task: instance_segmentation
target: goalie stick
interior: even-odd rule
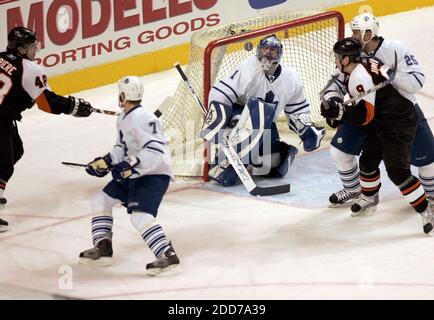
[[[224,136],[222,146],[225,154],[238,176],[243,184],[246,188],[250,194],[254,195],[265,196],[286,193],[290,192],[290,184],[286,184],[278,186],[260,187],[256,185],[249,173],[240,159],[237,153],[230,144]],[[177,70],[192,94],[198,105],[201,109],[205,117],[207,111],[195,92],[191,85],[189,80],[184,72],[180,66],[179,63],[175,63],[174,66]]]

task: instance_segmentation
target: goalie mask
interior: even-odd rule
[[[142,82],[140,78],[136,76],[128,76],[123,78],[118,81],[119,97],[119,105],[121,108],[128,101],[139,103],[141,102],[144,90]]]
[[[378,35],[379,25],[378,21],[376,17],[370,13],[363,13],[353,18],[350,24],[350,27],[353,32],[356,31],[360,31],[361,36],[362,37],[358,40],[361,41],[363,45],[367,43],[376,36]],[[364,39],[365,35],[367,31],[371,31],[371,37],[367,40]]]
[[[257,52],[256,54],[259,61],[263,70],[268,74],[273,74],[277,67],[281,59],[283,51],[283,47],[279,39],[273,34],[273,35],[267,37],[262,39],[257,47]]]

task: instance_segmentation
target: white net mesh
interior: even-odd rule
[[[334,67],[329,55],[334,44],[339,37],[339,27],[340,19],[329,14],[323,15],[323,19],[317,20],[317,12],[305,12],[280,13],[261,16],[218,27],[197,32],[192,36],[191,45],[190,60],[185,72],[200,100],[206,102],[210,85],[224,76],[240,62],[255,52],[260,39],[269,34],[274,33],[280,38],[284,47],[281,63],[291,66],[296,69],[304,81],[305,93],[311,105],[312,120],[319,125],[325,125],[320,113],[319,93],[330,77]],[[182,176],[203,176],[204,148],[203,141],[197,138],[204,118],[201,111],[185,83],[181,81],[174,96],[173,103],[167,112],[161,117],[166,134],[169,138],[175,174]],[[204,65],[207,47],[212,41],[230,37],[228,45],[216,46],[211,52],[210,68],[207,70]],[[281,119],[285,122],[279,125],[279,129],[287,130],[286,119],[282,113]],[[265,32],[257,32],[263,28]],[[273,29],[278,25],[278,30]],[[209,79],[209,83],[203,79]]]

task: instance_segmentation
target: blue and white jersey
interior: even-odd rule
[[[367,54],[371,57],[375,57],[381,60],[386,65],[393,69],[395,64],[395,51],[397,54],[397,60],[398,64],[397,68],[397,72],[393,82],[394,87],[398,90],[400,94],[414,103],[416,103],[415,93],[417,93],[423,86],[425,82],[425,76],[417,58],[404,44],[399,41],[385,39],[380,36],[380,42],[376,50]]]
[[[136,178],[146,175],[167,175],[174,179],[172,169],[170,151],[168,150],[167,141],[164,136],[162,126],[158,118],[144,107],[140,105],[135,107],[126,113],[122,112],[119,116],[116,124],[118,133],[116,144],[110,153],[112,160],[112,164],[120,163],[130,156],[137,157],[141,162],[133,168],[138,172],[133,174],[130,179]]]
[[[260,64],[256,56],[252,55],[240,63],[227,75],[222,79],[214,84],[209,94],[209,102],[216,101],[231,106],[236,103],[240,105],[244,106],[248,98],[252,97],[261,99],[276,106],[276,111],[274,121],[276,121],[280,113],[284,110],[287,115],[291,114],[310,113],[310,106],[308,101],[304,94],[302,79],[293,68],[283,65],[279,65],[272,77],[267,77],[262,69]]]

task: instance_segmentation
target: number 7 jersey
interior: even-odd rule
[[[140,162],[134,169],[139,173],[135,173],[130,177],[133,179],[145,175],[169,175],[173,180],[173,175],[170,154],[160,121],[152,112],[148,111],[145,107],[138,105],[126,113],[122,112],[119,116],[116,124],[118,132],[116,143],[110,154],[114,164],[120,163],[128,157],[133,156],[139,158]]]

